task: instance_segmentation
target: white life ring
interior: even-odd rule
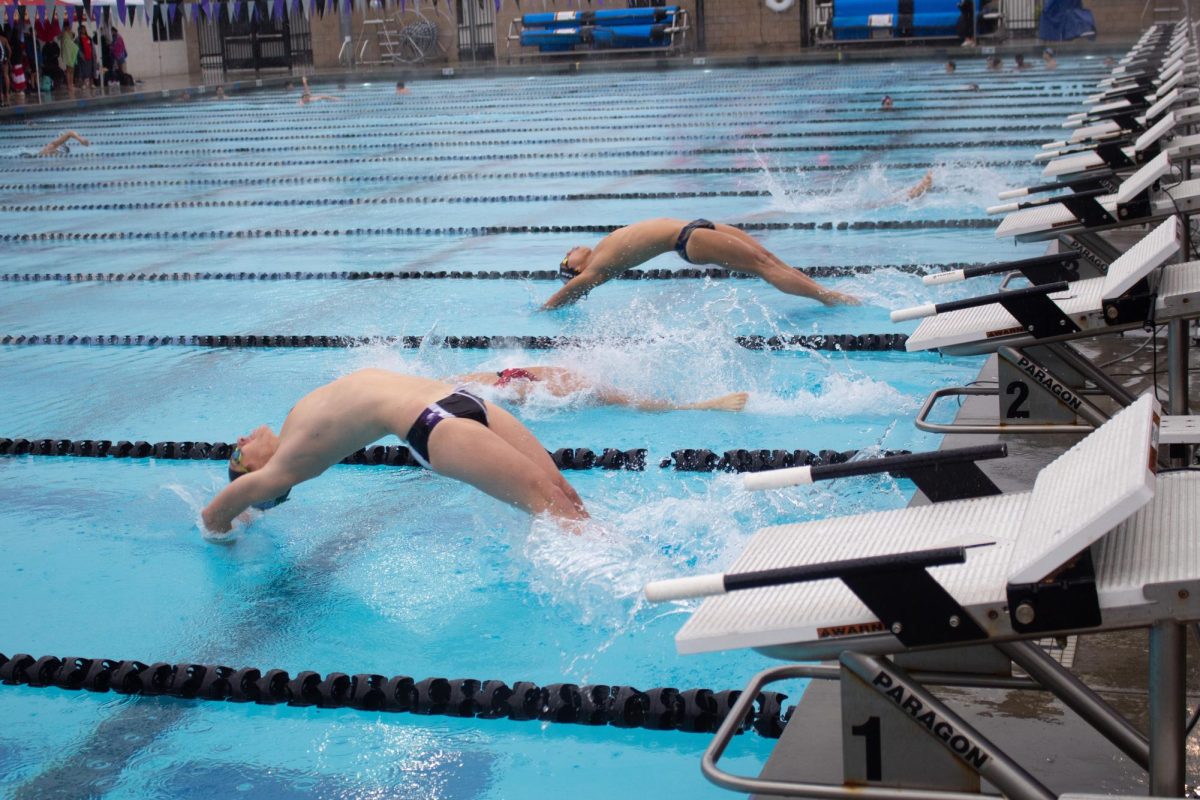
[[[788,10],[794,6],[796,0],[764,0],[766,7],[772,11],[777,13],[781,13]]]

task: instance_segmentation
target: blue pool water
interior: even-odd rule
[[[370,345],[345,350],[63,346],[0,346],[0,435],[9,437],[229,441],[263,421],[277,426],[298,396],[357,367],[383,367],[434,377],[539,363],[569,366],[630,392],[688,400],[744,389],[752,395],[745,412],[642,413],[538,395],[517,412],[547,447],[648,448],[648,471],[569,473],[597,522],[593,533],[572,538],[463,486],[419,471],[344,466],[294,490],[294,501],[262,517],[229,548],[201,541],[196,513],[225,479],[217,462],[0,457],[0,518],[6,610],[0,651],[355,673],[723,689],[738,688],[768,660],[750,652],[679,658],[671,640],[690,606],[647,607],[638,597],[646,580],[725,568],[759,526],[905,504],[912,486],[882,478],[751,496],[735,476],[664,471],[656,463],[677,448],[931,449],[939,443],[910,422],[928,391],[974,378],[979,361],[900,353],[756,352],[736,345],[737,334],[890,333],[889,309],[963,295],[964,287],[927,288],[910,271],[882,269],[821,282],[864,298],[863,307],[825,309],[749,280],[613,281],[567,312],[536,311],[557,285],[537,280],[90,282],[0,282],[0,334],[330,334],[427,336],[422,350]],[[838,228],[838,223],[980,219],[1000,188],[1036,180],[1027,158],[1098,77],[1097,61],[1064,59],[1058,72],[990,73],[965,65],[951,77],[935,62],[421,82],[399,99],[387,83],[319,87],[344,101],[300,108],[286,92],[72,113],[3,128],[3,150],[11,155],[73,128],[94,142],[65,158],[0,161],[0,208],[12,234],[55,234],[6,243],[1,270],[14,273],[553,269],[570,245],[595,242],[601,233],[471,231],[496,226],[606,226],[653,216],[818,224],[817,229],[756,232],[767,247],[798,267],[973,263],[1038,252],[996,240],[990,227]],[[724,796],[698,773],[706,735],[213,703],[0,687],[2,797],[359,797],[444,798]],[[576,334],[587,343],[558,351],[458,350],[436,346],[439,335]],[[749,733],[731,747],[730,768],[754,773],[773,743]],[[911,201],[904,192],[932,168],[935,191]],[[884,92],[896,99],[896,113],[875,111]],[[681,262],[667,255],[646,266],[673,269]]]

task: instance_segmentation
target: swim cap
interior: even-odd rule
[[[537,381],[536,376],[528,370],[521,368],[509,368],[498,373],[498,378],[495,384],[498,387],[503,387],[515,380],[520,380]]]
[[[572,251],[569,251],[560,262],[558,269],[558,276],[565,284],[579,275],[579,273],[571,270],[568,265],[569,256]]]

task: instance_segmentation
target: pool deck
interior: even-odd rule
[[[936,688],[936,694],[1052,790],[1104,794],[1146,795],[1148,784],[1146,773],[1050,694],[1021,691]],[[1143,732],[1148,729],[1148,630],[1140,629],[1071,638],[1047,650]],[[840,784],[842,779],[841,738],[829,734],[840,726],[839,689],[835,681],[814,681],[803,695],[788,727],[761,774],[762,778]],[[1069,435],[985,435],[955,434],[944,437],[942,449],[1004,442],[1009,450],[1006,458],[979,462],[979,467],[1005,492],[1030,489],[1039,470],[1081,438]],[[1090,341],[1080,349],[1099,362],[1129,353],[1145,341],[1141,333]],[[998,413],[996,398],[967,397],[955,422],[993,425]],[[1136,393],[1147,390],[1153,372],[1149,348],[1126,361],[1124,385]],[[1189,705],[1194,708],[1200,699],[1200,648],[1192,635],[1187,637]],[[1186,780],[1190,787],[1200,782],[1200,746],[1193,737],[1187,743]],[[1189,352],[1189,396],[1193,410],[1200,390],[1200,356],[1194,343]],[[996,356],[989,358],[977,381],[996,380]],[[1165,335],[1158,348],[1165,354]],[[928,502],[918,495],[913,504]]]

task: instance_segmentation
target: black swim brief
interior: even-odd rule
[[[693,221],[685,225],[678,236],[674,248],[675,252],[685,261],[689,263],[694,263],[687,257],[687,245],[693,231],[700,228],[715,230],[715,224],[708,220],[701,218]]]
[[[431,432],[443,420],[451,418],[461,418],[475,421],[487,427],[488,423],[487,411],[484,401],[473,394],[464,390],[457,390],[446,397],[441,399],[424,409],[405,437],[410,449],[418,463],[430,469],[428,443]]]

